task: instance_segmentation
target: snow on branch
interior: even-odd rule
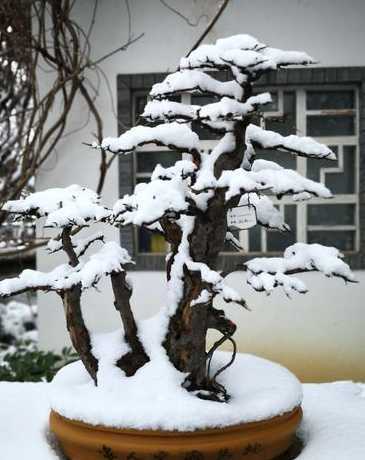
[[[253,164],[252,171],[246,171],[241,168],[229,171],[227,170],[223,172],[217,182],[217,187],[226,189],[226,200],[228,201],[232,198],[248,192],[257,192],[261,190],[280,197],[287,195],[292,195],[295,197],[306,192],[310,196],[314,196],[324,198],[331,198],[332,195],[329,189],[322,184],[306,178],[302,176],[294,170],[285,169],[273,162],[262,160],[256,160]]]
[[[228,202],[231,198],[239,196],[245,193],[263,191],[269,188],[264,182],[260,182],[256,180],[255,176],[250,172],[240,168],[235,170],[227,170],[223,171],[220,177],[216,182],[217,188],[221,188],[226,189],[225,198]]]
[[[125,225],[129,224],[142,225],[150,225],[166,215],[174,216],[188,210],[189,205],[186,199],[187,194],[185,188],[182,178],[177,176],[170,180],[155,179],[148,183],[141,183],[136,185],[133,195],[126,195],[115,203],[113,210],[113,214],[115,222]]]
[[[255,153],[254,148],[257,147],[265,149],[277,149],[286,151],[310,158],[326,158],[330,160],[335,160],[336,156],[334,152],[325,145],[322,144],[309,137],[300,137],[295,135],[283,136],[275,132],[265,130],[255,125],[251,124],[246,129],[246,140],[247,150],[245,154],[244,166],[249,168],[248,163],[251,163]]]
[[[158,121],[184,120],[208,121],[214,122],[221,121],[241,120],[256,110],[259,106],[267,104],[271,102],[271,97],[269,93],[264,93],[249,98],[245,103],[239,102],[234,99],[223,97],[220,101],[202,106],[196,105],[190,105],[177,102],[173,102],[165,100],[155,100],[151,101],[147,104],[143,113],[142,117],[151,122]]]
[[[181,93],[189,92],[191,93],[206,94],[230,97],[240,100],[243,95],[243,88],[235,81],[220,82],[209,75],[198,70],[182,70],[177,72],[170,74],[160,83],[153,85],[150,95],[153,98],[164,98]]]
[[[87,262],[81,262],[75,268],[68,264],[64,264],[57,267],[49,273],[45,273],[33,270],[25,270],[17,277],[0,281],[0,297],[6,297],[32,290],[55,291],[60,292],[71,289],[74,286],[80,284],[82,289],[87,289],[96,285],[104,275],[124,271],[123,266],[133,262],[127,251],[114,242],[108,242],[98,252],[90,256]]]
[[[173,123],[163,124],[155,127],[137,126],[132,128],[117,138],[110,137],[103,139],[101,146],[93,143],[93,147],[97,148],[100,147],[113,153],[129,153],[133,151],[138,147],[147,144],[155,144],[161,146],[165,146],[175,150],[183,151],[192,153],[197,151],[199,147],[199,136],[191,130],[188,126],[175,122]]]
[[[259,106],[267,104],[271,102],[271,95],[268,93],[264,93],[248,98],[246,102],[242,103],[224,96],[219,102],[208,104],[202,107],[198,113],[198,119],[207,119],[212,121],[227,120],[241,120],[249,114],[257,110]]]
[[[328,188],[321,183],[305,178],[295,171],[290,169],[285,169],[276,163],[274,162],[263,160],[257,160],[253,163],[251,173],[256,181],[263,184],[269,189],[269,193],[273,194],[279,197],[289,194],[295,195],[306,193],[317,197],[326,198],[332,198],[332,194]]]
[[[224,301],[228,303],[236,303],[248,309],[246,302],[240,294],[232,288],[226,285],[223,277],[219,273],[214,270],[210,269],[205,263],[188,260],[185,263],[188,269],[192,272],[199,272],[202,280],[205,283],[209,286],[208,292],[211,292],[212,296],[211,298],[218,294],[222,296]],[[195,304],[199,303],[196,299]]]
[[[165,168],[158,164],[152,173],[151,179],[152,181],[158,179],[166,180],[170,180],[176,177],[181,177],[179,178],[184,179],[191,176],[195,173],[197,169],[197,165],[193,162],[189,160],[178,160],[173,166]]]
[[[348,265],[342,260],[343,256],[336,248],[323,246],[318,244],[314,244],[296,243],[285,250],[283,257],[261,258],[256,258],[244,263],[249,273],[247,283],[256,290],[270,293],[276,286],[283,286],[285,292],[288,296],[294,291],[301,293],[308,292],[302,280],[289,275],[312,271],[317,271],[321,272],[328,277],[339,277],[348,282],[356,282],[355,278]]]
[[[269,61],[259,53],[251,50],[243,51],[236,49],[223,50],[213,45],[202,45],[195,50],[187,57],[180,59],[180,69],[210,69],[208,68],[220,69],[229,68],[231,65],[240,68],[250,69]]]
[[[72,246],[77,257],[84,255],[87,250],[94,242],[99,241],[104,242],[104,237],[103,233],[99,232],[86,238],[78,239],[72,239]],[[55,253],[63,249],[63,244],[60,236],[59,238],[55,239],[50,239],[46,246],[47,251],[51,254]]]
[[[310,56],[306,52],[293,51],[289,51],[268,47],[260,49],[260,53],[267,58],[275,63],[278,67],[292,65],[304,65],[317,63],[317,61]]]
[[[254,75],[266,70],[276,69],[280,67],[291,65],[303,65],[315,63],[316,61],[306,53],[295,51],[288,51],[267,47],[259,42],[253,37],[245,35],[236,35],[222,40],[218,40],[215,45],[202,45],[191,53],[188,57],[182,58],[180,62],[180,69],[207,69],[212,68],[217,69],[231,67],[232,70],[238,70],[243,73]]]
[[[8,212],[25,216],[33,215],[37,217],[46,217],[45,227],[56,227],[61,228],[76,225],[80,226],[85,225],[89,220],[98,221],[102,221],[108,218],[111,212],[110,210],[100,205],[100,199],[98,195],[90,189],[76,185],[72,185],[65,188],[53,188],[38,192],[32,194],[23,199],[8,201],[2,209]]]
[[[197,179],[192,189],[198,192],[211,188],[215,187],[217,183],[214,173],[214,168],[217,161],[221,156],[228,153],[233,152],[236,146],[236,141],[235,137],[233,133],[226,133],[220,140],[213,149],[210,153],[205,153],[201,154],[201,165],[199,170],[197,173]]]
[[[247,34],[239,34],[236,35],[220,39],[217,40],[215,46],[222,50],[236,49],[245,50],[260,50],[266,48],[265,44],[261,43],[254,37]]]
[[[165,100],[152,100],[146,104],[142,117],[148,121],[152,122],[157,121],[184,120],[193,120],[197,119],[197,115],[201,107],[198,105],[190,105],[182,103]]]

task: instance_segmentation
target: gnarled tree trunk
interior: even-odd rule
[[[214,392],[221,391],[210,378],[207,371],[207,360],[209,356],[206,349],[206,336],[209,328],[215,329],[222,333],[226,338],[232,336],[236,329],[235,324],[225,317],[224,312],[213,308],[212,302],[198,304],[191,307],[192,300],[196,299],[205,287],[199,274],[193,273],[184,268],[184,294],[175,313],[170,320],[168,330],[164,344],[170,359],[176,368],[189,374],[186,381],[186,385],[190,390],[206,389]],[[216,271],[219,253],[223,251],[227,229],[227,208],[223,191],[217,190],[209,203],[207,211],[196,216],[193,230],[188,239],[189,243],[190,256],[194,262],[202,262],[212,269]],[[222,155],[219,162],[215,165],[215,176],[219,177],[223,170],[228,170],[237,168],[241,165],[245,148],[245,133],[246,123],[241,121],[235,123],[235,150]],[[163,227],[167,240],[172,246],[172,255],[167,266],[167,275],[169,280],[171,266],[179,244],[182,237],[174,226],[165,221]]]

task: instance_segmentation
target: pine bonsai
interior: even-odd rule
[[[214,307],[214,299],[221,295],[226,303],[233,302],[247,309],[244,297],[226,284],[227,273],[219,271],[219,257],[226,240],[237,243],[227,225],[227,213],[239,204],[254,208],[257,225],[284,232],[290,229],[269,197],[291,195],[294,201],[314,197],[331,198],[331,193],[324,185],[305,178],[270,161],[255,159],[255,152],[260,148],[283,151],[306,157],[333,160],[336,156],[329,148],[308,137],[284,136],[264,129],[255,123],[261,118],[260,108],[271,101],[270,93],[255,94],[255,84],[262,75],[290,65],[306,65],[315,62],[308,54],[270,48],[247,34],[219,40],[213,45],[203,45],[181,60],[179,69],[154,86],[142,116],[146,124],[134,127],[117,138],[106,138],[98,148],[116,155],[129,154],[142,145],[153,143],[185,154],[184,159],[167,168],[157,165],[149,183],[137,184],[133,193],[118,200],[112,210],[102,206],[97,195],[90,190],[76,185],[35,193],[22,200],[9,201],[3,209],[24,219],[30,216],[45,218],[45,227],[58,228],[59,234],[49,242],[47,250],[52,254],[63,249],[69,260],[49,273],[27,270],[18,277],[0,282],[0,292],[3,297],[31,290],[55,291],[62,299],[72,342],[92,379],[98,384],[98,360],[92,350],[90,335],[82,316],[81,297],[83,290],[94,287],[103,276],[109,276],[115,300],[114,305],[120,314],[129,351],[114,364],[130,377],[150,360],[138,332],[130,303],[132,289],[125,271],[132,260],[127,251],[114,242],[105,243],[101,233],[82,239],[75,236],[95,221],[117,226],[134,225],[144,227],[163,235],[170,248],[166,264],[168,286],[162,335],[164,347],[173,367],[187,374],[183,386],[202,398],[225,402],[230,398],[225,389],[216,379],[222,369],[211,373],[210,362],[217,347],[228,339],[235,346],[233,335],[237,327],[222,311]],[[283,257],[255,258],[239,265],[237,269],[246,273],[248,285],[255,290],[269,292],[280,285],[288,295],[294,291],[305,293],[307,289],[303,281],[293,276],[301,272],[317,271],[349,281],[355,281],[353,275],[337,249],[316,244],[296,243],[285,250]],[[221,135],[221,139],[211,151],[203,149],[199,137],[190,127],[192,122]],[[213,96],[217,101],[203,106],[185,104],[171,100],[185,93]],[[218,330],[223,337],[209,350],[205,349],[208,328]],[[85,253],[95,242],[102,245],[100,250],[86,259]],[[216,71],[223,71],[228,77],[227,82],[215,79]]]

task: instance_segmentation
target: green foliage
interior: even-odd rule
[[[13,352],[5,352],[0,362],[0,381],[19,382],[26,382],[51,381],[57,371],[65,365],[78,359],[78,357],[71,348],[64,348],[60,354],[53,352],[46,352],[34,348],[30,348],[24,344],[20,344]]]

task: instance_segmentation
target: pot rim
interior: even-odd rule
[[[84,429],[98,431],[137,436],[176,436],[181,437],[188,436],[215,435],[213,434],[232,432],[242,430],[243,428],[248,431],[266,429],[271,425],[284,424],[295,418],[301,419],[303,415],[303,411],[300,405],[289,411],[284,413],[264,420],[231,425],[221,427],[202,429],[198,429],[190,431],[141,429],[108,427],[103,425],[93,425],[82,421],[71,419],[60,414],[55,410],[51,409],[51,417],[59,418],[68,423]]]

